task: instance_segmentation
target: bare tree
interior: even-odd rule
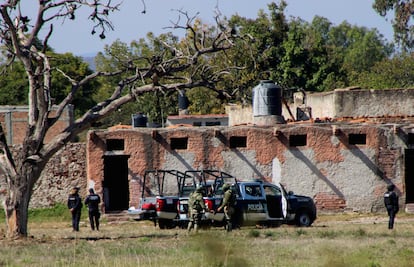
[[[50,92],[52,87],[51,71],[57,69],[52,65],[46,49],[49,39],[53,33],[53,24],[60,20],[77,19],[76,15],[81,8],[90,10],[92,34],[98,33],[100,38],[105,38],[105,33],[113,28],[109,17],[111,13],[121,8],[121,4],[115,4],[110,0],[37,0],[37,14],[33,17],[24,16],[21,11],[22,0],[1,0],[0,5],[0,40],[6,51],[9,65],[16,59],[23,63],[28,79],[29,116],[26,133],[22,148],[13,158],[3,132],[0,126],[0,177],[7,185],[7,191],[3,204],[6,213],[7,235],[10,238],[26,237],[28,233],[28,208],[34,186],[49,159],[77,134],[88,128],[95,122],[142,94],[157,90],[168,91],[203,86],[213,89],[226,70],[217,70],[206,63],[205,56],[229,49],[233,46],[234,32],[221,25],[207,40],[204,33],[193,24],[194,17],[190,17],[184,12],[179,12],[184,24],[176,23],[171,27],[184,29],[187,33],[186,42],[177,46],[165,43],[165,49],[171,53],[161,53],[148,58],[145,67],[134,65],[134,59],[124,59],[123,67],[109,72],[97,72],[77,80],[60,71],[72,88],[64,100],[57,104],[57,112],[52,115],[51,110],[52,104]],[[58,134],[48,143],[44,143],[45,134],[55,123],[83,85],[100,76],[119,77],[119,82],[108,99],[92,107],[72,124]],[[49,31],[42,39],[39,32]],[[25,3],[35,5],[33,0]],[[174,81],[165,84],[166,81]]]

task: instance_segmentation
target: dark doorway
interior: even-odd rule
[[[406,203],[414,203],[414,149],[405,149],[405,178],[406,198]]]
[[[129,207],[129,196],[128,173],[128,160],[129,156],[121,155],[123,156],[104,156],[104,179],[103,184],[104,190],[103,194],[105,207],[105,211],[114,211],[127,210]]]

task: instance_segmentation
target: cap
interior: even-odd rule
[[[393,191],[395,189],[395,185],[394,184],[390,184],[387,186],[387,190],[389,191]]]
[[[74,194],[78,193],[79,189],[79,187],[73,187],[70,192],[70,194]]]

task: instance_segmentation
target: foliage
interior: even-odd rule
[[[212,91],[205,88],[194,88],[187,91],[186,95],[189,99],[190,105],[188,109],[190,114],[221,114],[225,113],[225,109],[222,100],[217,93]]]
[[[67,76],[73,77],[75,80],[92,73],[87,64],[83,61],[81,57],[77,57],[70,53],[62,54],[56,54],[52,52],[47,52],[51,62],[55,67],[52,71],[51,83],[55,85],[51,89],[50,94],[54,102],[58,103],[62,101],[65,97],[72,89],[71,85],[67,83]],[[0,105],[28,105],[28,79],[23,64],[17,61],[8,67],[5,63],[3,67],[5,74],[0,76]],[[75,117],[79,117],[82,114],[92,105],[96,104],[92,97],[99,85],[96,81],[92,81],[87,83],[75,94],[73,102],[75,113]]]
[[[363,88],[372,89],[379,89],[402,88],[414,88],[414,57],[410,54],[401,54],[389,59],[385,59],[382,61],[376,63],[371,69],[360,74],[356,82]]]
[[[126,59],[133,59],[133,63],[139,67],[143,67],[148,63],[148,59],[153,55],[170,53],[162,43],[167,43],[172,46],[177,44],[177,38],[170,33],[155,37],[152,33],[148,33],[146,39],[142,38],[137,41],[133,41],[130,46],[118,40],[111,45],[105,47],[105,53],[98,53],[95,60],[98,71],[110,71],[123,65]],[[129,124],[131,121],[131,115],[141,112],[147,116],[149,121],[161,125],[169,114],[176,114],[178,109],[177,103],[178,96],[176,91],[163,92],[162,90],[143,94],[135,98],[135,103],[129,103],[121,109],[100,121],[101,127],[107,127],[111,125],[122,123],[123,124]],[[103,85],[95,94],[94,99],[99,102],[109,98],[112,88],[116,86],[117,80],[111,77],[101,77],[100,80]],[[137,85],[142,85],[143,81],[136,81]],[[166,82],[173,82],[172,80],[170,81],[167,78]],[[125,95],[130,92],[124,92]]]
[[[375,0],[373,6],[374,10],[383,17],[387,17],[390,13],[394,13],[388,17],[394,17],[391,19],[392,23],[394,32],[394,38],[403,50],[407,52],[414,48],[414,26],[411,19],[412,19],[414,7],[414,0]]]
[[[283,86],[283,82],[274,75],[280,67],[281,56],[283,52],[282,44],[286,37],[288,30],[288,23],[284,14],[284,10],[286,6],[286,2],[282,1],[279,5],[272,3],[268,5],[269,13],[260,10],[256,19],[248,19],[234,14],[229,20],[230,26],[242,34],[249,37],[248,41],[238,41],[233,49],[225,54],[223,58],[217,58],[216,60],[222,62],[234,62],[240,69],[235,70],[232,76],[225,84],[229,94],[234,96],[233,102],[246,103],[251,103],[251,98],[252,88],[261,80],[272,79]]]
[[[89,65],[83,61],[81,57],[75,56],[69,52],[65,54],[51,54],[51,64],[55,67],[52,73],[52,82],[55,86],[51,87],[51,94],[57,103],[59,103],[72,91],[72,86],[66,82],[68,76],[75,80],[78,80],[88,75],[92,74],[92,70],[90,70]],[[98,81],[94,80],[86,83],[77,91],[72,102],[75,112],[75,118],[79,117],[92,106],[93,106],[97,103],[92,97],[97,89],[100,85]]]
[[[28,85],[27,78],[26,78],[23,66],[20,62],[13,63],[9,68],[4,69],[3,75],[0,75],[0,105],[26,105],[28,101],[27,102]]]
[[[230,18],[229,23],[236,30],[251,37],[251,41],[247,44],[243,42],[237,43],[234,49],[226,53],[225,58],[217,60],[237,62],[240,68],[225,85],[235,93],[235,98],[242,102],[251,97],[251,89],[261,79],[271,79],[285,88],[300,88],[310,91],[325,91],[353,85],[360,72],[368,70],[377,62],[389,57],[393,53],[392,44],[388,43],[376,29],[370,30],[363,27],[352,26],[345,21],[336,27],[325,18],[317,16],[309,23],[294,17],[290,22],[284,17],[285,2],[281,1],[280,6],[273,3],[269,5],[269,13],[259,12],[257,19],[248,19],[235,15]]]

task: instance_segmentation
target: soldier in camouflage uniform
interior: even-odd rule
[[[226,228],[228,232],[232,231],[233,225],[232,227],[232,223],[233,219],[232,218],[235,212],[236,199],[236,195],[235,194],[232,190],[229,184],[225,184],[222,188],[223,194],[223,200],[221,205],[217,208],[217,212],[220,212],[223,208],[224,210],[225,217],[226,223]]]
[[[203,197],[203,188],[200,186],[198,186],[195,191],[190,194],[188,202],[189,222],[187,229],[189,233],[193,227],[195,231],[196,232],[197,232],[201,221],[202,215],[202,213],[206,211],[206,208]]]

